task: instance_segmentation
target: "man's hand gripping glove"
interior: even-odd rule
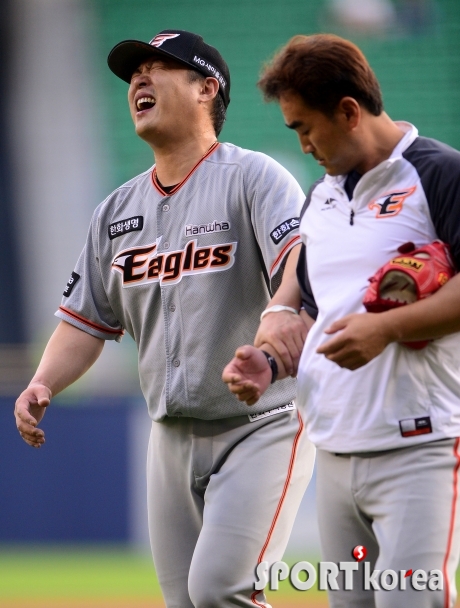
[[[398,251],[401,255],[392,259],[382,267],[369,279],[370,283],[363,300],[363,304],[368,312],[377,313],[408,304],[425,298],[433,294],[455,274],[455,268],[449,250],[449,246],[437,240],[430,244],[417,248],[411,241],[399,246]],[[426,341],[403,342],[404,345],[414,349],[424,348],[430,341]]]

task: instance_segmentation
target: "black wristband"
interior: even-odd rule
[[[267,352],[263,350],[261,351],[266,357],[272,372],[271,384],[272,384],[276,381],[278,374],[278,366],[275,358]]]

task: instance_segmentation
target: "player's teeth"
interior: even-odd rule
[[[137,105],[138,110],[144,109],[146,108],[142,108],[143,104],[149,104],[149,108],[156,104],[156,100],[152,97],[145,97],[138,100],[136,105]]]

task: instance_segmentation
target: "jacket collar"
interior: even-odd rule
[[[370,170],[374,171],[378,168],[391,165],[394,161],[401,158],[404,152],[413,142],[418,136],[418,131],[416,127],[410,123],[405,121],[395,121],[396,124],[404,134],[402,138],[393,150],[389,158]],[[331,176],[326,174],[325,176],[325,180],[329,185],[342,187],[348,175]]]

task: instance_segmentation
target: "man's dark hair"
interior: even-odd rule
[[[214,99],[210,115],[215,132],[217,138],[218,137],[223,127],[226,117],[226,108],[223,101],[221,96],[218,92]],[[194,70],[189,70],[189,82],[191,83],[197,81],[203,81],[207,78],[200,73]]]
[[[351,97],[372,114],[378,117],[384,109],[380,87],[376,77],[360,49],[350,41],[331,34],[319,34],[308,36],[299,35],[292,38],[263,69],[258,85],[267,101],[279,100],[283,93],[292,92],[298,93],[309,108],[320,111],[331,117],[343,97]]]

